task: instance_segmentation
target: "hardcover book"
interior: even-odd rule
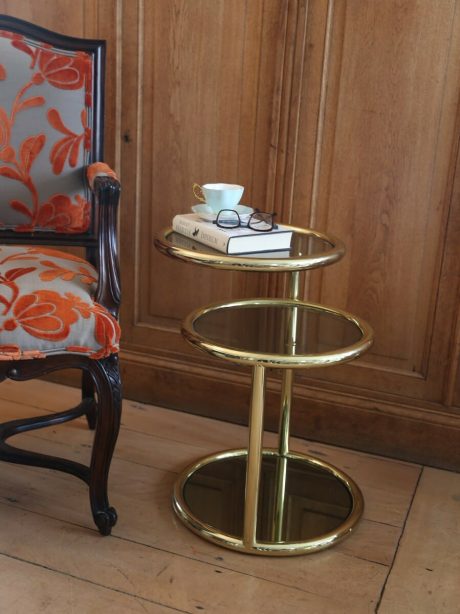
[[[231,255],[260,252],[270,252],[280,250],[288,250],[291,244],[292,232],[291,228],[281,225],[268,232],[260,232],[244,227],[240,227],[232,229],[224,229],[211,222],[205,221],[195,214],[178,214],[173,219],[172,226],[174,231],[224,253]]]

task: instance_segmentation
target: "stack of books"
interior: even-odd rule
[[[180,214],[173,218],[172,227],[174,231],[224,253],[231,255],[261,252],[271,252],[281,250],[289,250],[292,236],[292,229],[286,226],[280,225],[268,232],[260,232],[244,227],[225,229],[219,227],[211,222],[202,220],[197,214]]]

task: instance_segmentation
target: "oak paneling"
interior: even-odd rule
[[[9,15],[32,22],[43,27],[71,36],[93,38],[98,38],[98,14],[104,7],[109,12],[103,11],[104,18],[109,18],[110,5],[114,4],[113,0],[104,0],[96,2],[89,0],[0,0],[0,12]]]
[[[314,419],[302,418],[307,430],[317,424],[321,404],[338,408],[343,402],[352,414],[360,398],[371,398],[388,417],[380,424],[391,436],[397,416],[404,416],[409,447],[426,446],[426,434],[436,423],[441,430],[447,424],[443,408],[448,377],[447,365],[457,351],[451,341],[456,295],[447,277],[458,279],[458,263],[445,257],[455,246],[447,227],[459,212],[451,194],[458,141],[457,117],[459,93],[460,32],[457,2],[451,1],[434,6],[429,2],[234,2],[203,2],[139,5],[138,30],[124,32],[144,42],[142,67],[138,69],[137,92],[145,92],[136,120],[142,143],[137,143],[138,185],[136,210],[138,239],[132,243],[131,283],[136,301],[128,324],[127,357],[137,367],[145,398],[149,369],[153,373],[159,401],[179,407],[243,419],[247,378],[186,347],[178,334],[180,319],[195,306],[231,297],[283,293],[282,276],[260,276],[215,272],[168,260],[151,249],[151,236],[191,203],[190,184],[194,181],[228,180],[245,184],[247,201],[278,212],[280,219],[329,231],[344,238],[349,254],[340,264],[304,277],[303,297],[341,307],[367,318],[376,330],[375,350],[359,362],[298,377],[297,399],[300,409],[311,403]],[[410,420],[422,418],[427,430],[408,436]],[[390,452],[404,454],[404,438],[384,444]],[[372,440],[375,432],[364,429],[361,440]],[[339,429],[331,419],[330,432],[340,439]],[[274,405],[267,418],[272,427],[276,421]],[[321,419],[321,436],[327,438],[327,425]],[[232,389],[236,406],[226,398]],[[228,383],[218,383],[226,371]]]
[[[67,35],[71,35],[78,36],[83,35],[84,29],[85,11],[87,3],[85,0],[64,0],[57,2],[51,2],[48,0],[0,0],[0,12],[9,15],[29,21],[46,28],[55,30]]]
[[[433,318],[447,215],[449,208],[450,163],[458,134],[455,128],[458,93],[458,35],[454,36],[455,3],[445,3],[434,20],[430,3],[387,3],[330,3],[330,47],[327,66],[328,89],[324,100],[324,131],[316,162],[320,166],[317,191],[320,196],[311,217],[314,225],[327,228],[344,238],[349,253],[342,262],[319,275],[309,296],[326,303],[339,304],[366,317],[376,328],[376,344],[366,360],[375,369],[404,374],[406,381],[425,378],[428,367],[427,345],[433,337]],[[304,178],[299,176],[301,193],[308,191]],[[372,386],[386,387],[385,377],[381,383],[374,377]]]
[[[443,466],[460,467],[458,451],[460,392],[458,307],[460,286],[460,170],[458,166],[460,77],[460,1],[388,0],[384,2],[337,0],[84,0],[0,0],[0,10],[69,34],[108,39],[106,159],[121,172],[123,191],[121,214],[123,365],[126,396],[243,423],[246,419],[250,375],[244,368],[232,368],[187,346],[179,334],[180,320],[194,307],[227,298],[283,294],[286,280],[283,275],[219,272],[167,259],[153,248],[152,238],[177,213],[187,211],[193,201],[192,182],[225,181],[245,184],[244,202],[276,212],[280,220],[333,233],[344,240],[348,252],[341,263],[302,276],[301,291],[304,298],[343,308],[369,320],[377,334],[373,350],[352,364],[297,374],[293,426],[297,434]],[[267,427],[276,428],[279,378],[275,371],[269,379]]]
[[[376,342],[371,354],[374,368],[384,367],[408,376],[427,377],[430,344],[433,334],[433,317],[449,201],[446,197],[453,143],[457,140],[455,111],[459,93],[458,66],[459,40],[454,1],[437,5],[427,2],[350,3],[333,20],[331,62],[340,63],[336,99],[326,108],[326,153],[330,170],[320,177],[321,206],[326,211],[320,216],[348,245],[348,257],[324,275],[318,298],[326,303],[339,303],[371,321],[376,330]]]
[[[243,183],[246,187],[244,200],[262,208],[269,197],[268,176],[274,175],[272,147],[276,147],[271,134],[272,117],[280,113],[280,93],[277,89],[285,41],[287,3],[278,1],[262,2],[201,0],[191,3],[182,1],[123,4],[123,46],[139,50],[136,59],[123,57],[131,69],[123,85],[124,133],[130,137],[122,141],[122,165],[125,191],[134,196],[133,208],[123,208],[122,218],[136,232],[136,240],[126,239],[124,254],[129,260],[129,294],[136,296],[131,312],[125,312],[124,328],[130,349],[151,352],[155,348],[167,354],[183,356],[188,351],[178,333],[178,325],[185,313],[200,304],[233,296],[248,296],[264,292],[265,276],[248,276],[188,267],[166,259],[153,248],[152,236],[169,223],[176,213],[187,211],[193,202],[191,183],[222,180]],[[144,92],[135,105],[133,92]]]

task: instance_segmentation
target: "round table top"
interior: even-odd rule
[[[358,357],[372,345],[373,331],[366,322],[344,311],[290,299],[249,299],[211,305],[195,310],[184,321],[181,332],[189,342],[212,355],[237,363],[279,368],[318,367],[346,362]]]
[[[185,236],[173,231],[170,227],[162,230],[154,240],[155,246],[164,254],[183,260],[215,268],[232,270],[273,271],[286,271],[305,270],[319,267],[334,263],[342,258],[345,252],[344,244],[338,239],[330,235],[326,235],[317,231],[291,226],[293,233],[290,250],[234,255],[225,254]]]

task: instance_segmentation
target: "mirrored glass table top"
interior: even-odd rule
[[[240,363],[256,362],[265,366],[286,367],[319,366],[348,361],[361,355],[372,344],[372,331],[367,323],[345,312],[307,303],[286,299],[251,299],[217,304],[199,309],[188,316],[184,322],[182,332],[188,341],[213,355]]]
[[[352,479],[327,463],[296,453],[280,457],[275,450],[265,449],[261,461],[256,533],[256,542],[249,544],[244,541],[246,476],[247,466],[247,452],[243,450],[228,450],[203,459],[185,471],[176,482],[173,500],[174,509],[183,522],[200,536],[225,547],[254,554],[286,556],[316,551],[328,547],[346,537],[357,523],[362,513],[363,503],[361,492]]]
[[[184,260],[217,268],[233,270],[280,271],[306,270],[331,264],[341,259],[346,251],[343,244],[338,238],[309,229],[291,227],[293,231],[290,250],[233,255],[227,255],[192,239],[175,232],[170,228],[163,229],[154,240],[156,247],[164,254]]]
[[[289,514],[284,515],[282,524],[279,529],[279,541],[298,541],[310,539],[333,530],[349,516],[352,505],[351,495],[345,484],[336,482],[335,477],[325,468],[306,465],[301,460],[287,459],[288,471],[283,483],[284,489],[285,506],[289,508]],[[246,475],[246,455],[240,455],[224,459],[205,465],[195,472],[185,483],[183,493],[185,502],[201,520],[235,537],[239,536],[243,533],[245,479]],[[272,541],[275,530],[276,507],[273,495],[276,488],[278,474],[282,460],[273,455],[265,457],[262,462],[261,475],[262,484],[258,514],[257,537],[259,541]],[[215,498],[226,496],[226,502],[216,507]],[[231,482],[233,489],[227,489]]]

